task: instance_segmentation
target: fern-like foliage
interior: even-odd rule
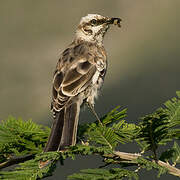
[[[118,168],[113,168],[111,169],[89,169],[81,170],[80,173],[74,174],[68,177],[68,179],[85,180],[103,180],[120,180],[124,178],[126,178],[138,180],[138,176],[135,172],[124,169]]]
[[[168,161],[171,160],[174,166],[175,165],[180,163],[180,148],[179,146],[175,141],[173,147],[165,151],[161,154],[160,160],[162,160],[166,162],[170,162]]]
[[[157,177],[159,177],[163,174],[167,173],[167,169],[166,168],[161,166],[156,163],[153,162],[141,157],[137,158],[134,162],[137,162],[141,168],[146,168],[144,169],[150,170],[154,169],[158,170],[158,174]]]
[[[11,157],[16,156],[21,156],[29,154],[38,154],[36,153],[42,152],[42,148],[45,144],[50,130],[49,128],[40,126],[33,122],[31,121],[33,120],[24,121],[21,119],[16,119],[11,116],[6,121],[2,121],[0,125],[0,162],[2,162],[10,159]]]
[[[116,146],[120,143],[125,143],[131,141],[135,134],[136,130],[137,127],[133,124],[129,124],[124,121],[126,120],[122,120],[126,115],[126,109],[124,109],[120,111],[118,111],[119,107],[116,108],[111,111],[111,112],[104,116],[104,118],[101,118],[102,122],[102,126],[97,123],[92,123],[87,126],[88,125],[85,126],[86,128],[85,134],[90,142],[93,143],[94,143],[109,149],[112,150],[114,150]]]
[[[140,126],[140,130],[138,135],[137,140],[141,142],[141,146],[143,149],[143,151],[151,150],[153,152],[155,160],[156,158],[157,160],[157,156],[156,152],[159,145],[166,145],[167,142],[171,140],[168,133],[169,132],[169,128],[170,122],[167,115],[163,110],[164,109],[158,109],[155,113],[148,115],[142,118],[141,119],[142,123],[141,121],[139,125]]]
[[[75,160],[76,154],[85,156],[93,154],[101,156],[104,162],[104,167],[100,167],[95,169],[90,169],[82,170],[78,173],[69,176],[69,179],[74,179],[85,180],[92,179],[96,180],[105,179],[109,180],[116,179],[138,179],[138,173],[137,169],[146,168],[147,170],[156,169],[158,170],[158,177],[166,172],[180,177],[180,170],[174,167],[180,162],[180,147],[176,141],[180,139],[180,132],[179,128],[180,124],[180,92],[177,92],[178,97],[170,100],[166,102],[164,107],[160,108],[153,113],[145,116],[141,118],[141,122],[137,125],[127,123],[124,119],[128,113],[126,109],[121,110],[119,106],[101,118],[102,125],[96,121],[92,123],[80,125],[78,129],[78,139],[80,143],[75,146],[68,147],[66,151],[60,152],[50,152],[42,153],[43,148],[46,144],[50,129],[36,124],[30,120],[26,121],[9,117],[6,121],[2,121],[0,125],[0,169],[16,163],[18,165],[12,169],[0,172],[0,179],[17,180],[32,180],[41,179],[44,177],[52,175],[57,161],[60,161],[62,165],[67,157],[69,157]],[[144,153],[143,156],[139,154],[125,153],[116,150],[123,145],[122,144],[136,140],[144,152],[149,150],[153,152],[153,157]],[[169,149],[164,151],[161,155],[157,153],[158,146],[166,145],[168,141],[173,141],[174,145]],[[173,164],[170,169],[166,170],[170,165],[164,167],[162,160]],[[124,169],[128,166],[136,166],[135,170],[131,170]],[[115,163],[117,168],[108,168],[108,165],[111,165]],[[160,165],[159,163],[158,156],[162,161]]]
[[[51,175],[55,167],[55,163],[57,159],[60,159],[60,153],[54,152],[46,152],[48,153],[41,154],[37,154],[35,158],[31,160],[26,161],[23,163],[19,163],[18,167],[16,167],[14,171],[1,171],[0,174],[0,179],[15,180],[34,180],[45,177]],[[40,161],[45,161],[49,160],[52,162],[43,168],[39,168]]]
[[[127,109],[124,109],[120,111],[120,106],[118,106],[111,111],[105,115],[101,118],[99,119],[101,120],[103,125],[107,127],[111,126],[112,124],[112,123],[120,121],[118,120],[123,120],[127,115]],[[97,128],[98,126],[98,121],[96,121],[92,123],[80,124],[78,128],[78,138],[81,140],[85,140],[87,136],[87,132],[89,132],[94,129],[92,128]]]
[[[127,116],[127,110],[126,108],[121,110],[119,109],[122,107],[118,106],[112,110],[100,119],[102,120],[102,121],[104,125],[112,125],[113,123],[123,119]]]
[[[170,122],[169,131],[169,135],[173,138],[180,139],[180,91],[178,91],[177,93],[176,91],[177,97],[177,98],[175,97],[170,100],[169,100],[164,104],[165,106],[164,110],[168,116],[168,118]]]
[[[180,137],[180,128],[179,130],[180,124],[180,92],[177,92],[177,98],[171,98],[173,99],[167,101],[164,105],[166,105],[164,107],[160,108],[153,113],[142,118],[141,117],[141,121],[139,124],[140,129],[139,134],[137,137],[137,141],[140,145],[143,151],[151,150],[154,154],[154,158],[157,159],[157,148],[161,145],[166,145],[167,141],[172,141],[175,137],[175,139],[179,139]]]

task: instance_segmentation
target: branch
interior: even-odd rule
[[[120,158],[120,159],[128,161],[136,160],[138,157],[142,157],[142,155],[140,154],[127,153],[118,151],[114,151],[114,154]],[[180,177],[180,169],[177,168],[172,166],[171,165],[159,160],[155,161],[156,160],[152,160],[150,161],[155,162],[159,165],[168,169],[168,172],[173,175]]]
[[[2,169],[12,165],[27,161],[28,160],[32,159],[35,155],[25,155],[27,156],[13,157],[6,161],[2,163],[0,163],[0,169]]]

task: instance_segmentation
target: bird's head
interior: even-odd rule
[[[81,18],[80,24],[79,24],[77,29],[76,32],[76,38],[79,39],[84,40],[90,42],[95,42],[99,44],[102,44],[103,40],[103,38],[105,34],[109,28],[111,24],[118,25],[120,28],[120,23],[121,19],[119,18],[110,18],[106,17],[96,14],[89,14],[86,16]]]

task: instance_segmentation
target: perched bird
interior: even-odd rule
[[[103,45],[103,39],[105,34],[109,28],[112,23],[120,27],[121,18],[110,18],[106,17],[96,14],[89,14],[82,18],[79,24],[75,33],[75,37],[72,43],[63,51],[57,64],[53,79],[52,98],[51,108],[53,112],[54,120],[52,126],[50,135],[48,141],[44,150],[44,152],[50,151],[54,151],[63,150],[66,146],[75,145],[76,143],[76,138],[79,115],[81,105],[86,102],[95,114],[94,107],[94,99],[97,97],[98,91],[101,87],[103,83],[106,72],[107,66],[107,59],[106,52]]]

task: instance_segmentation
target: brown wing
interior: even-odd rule
[[[63,107],[80,93],[84,90],[91,84],[93,75],[94,75],[97,70],[96,66],[92,59],[92,56],[85,52],[77,53],[77,49],[76,47],[72,49],[68,48],[68,49],[64,51],[63,55],[59,61],[54,75],[53,84],[53,93],[52,104],[52,108],[54,115],[56,117],[56,113],[60,111]],[[82,51],[82,47],[78,49]]]

